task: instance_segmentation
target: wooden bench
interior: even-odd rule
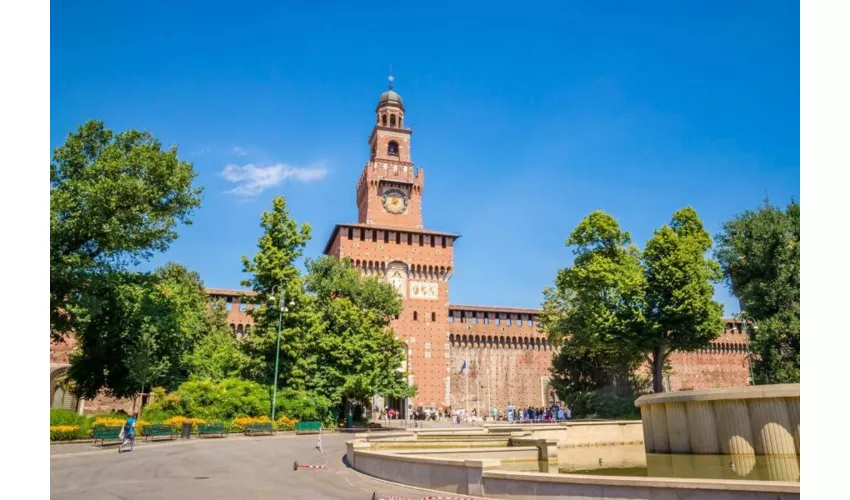
[[[150,439],[154,439],[158,437],[167,437],[174,440],[178,434],[171,426],[160,424],[146,424],[141,431],[146,440]]]
[[[295,426],[295,430],[296,434],[311,434],[320,433],[322,428],[322,422],[316,421],[314,422],[298,422]]]
[[[101,446],[103,446],[106,440],[121,440],[120,434],[123,426],[107,426],[97,425],[92,430],[92,436],[96,445],[99,439],[101,442]]]
[[[261,434],[273,434],[274,432],[273,427],[271,422],[264,423],[259,423],[247,424],[245,432],[246,435]]]
[[[198,424],[198,436],[215,436],[226,437],[228,433],[223,423],[213,423],[209,424]]]

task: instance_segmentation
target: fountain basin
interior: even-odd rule
[[[635,405],[640,408],[644,434],[644,445],[646,453],[661,453],[746,456],[800,456],[800,384],[778,384],[774,385],[672,392],[642,396],[636,400]]]

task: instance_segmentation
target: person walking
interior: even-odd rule
[[[121,433],[122,441],[118,449],[119,453],[123,453],[125,447],[129,445],[129,451],[133,451],[134,447],[135,433],[135,424],[138,417],[138,413],[133,413],[128,418],[124,424]]]

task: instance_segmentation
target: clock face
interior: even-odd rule
[[[400,214],[406,211],[408,200],[407,194],[403,191],[398,189],[388,189],[383,193],[382,201],[384,208],[389,212],[395,214]]]

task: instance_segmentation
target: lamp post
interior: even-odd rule
[[[285,291],[283,290],[282,285],[273,286],[270,302],[276,302],[275,291],[280,290],[279,319],[277,337],[277,344],[275,356],[274,386],[273,393],[273,398],[271,412],[271,419],[274,421],[276,406],[276,397],[278,381],[279,360],[282,322],[282,313],[286,311],[285,302]],[[294,301],[290,301],[289,305],[294,305]]]

